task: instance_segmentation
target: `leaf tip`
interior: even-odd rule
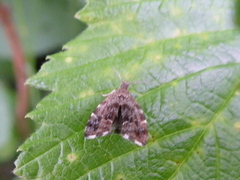
[[[31,83],[30,79],[32,78],[28,78],[24,84],[25,85],[30,85]]]
[[[31,112],[27,114],[26,113],[25,118],[28,118],[33,119],[33,114],[32,116]]]

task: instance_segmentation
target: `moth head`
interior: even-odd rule
[[[129,86],[130,83],[125,81],[123,81],[121,85],[120,89],[126,89],[127,90]]]

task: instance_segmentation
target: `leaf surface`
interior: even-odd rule
[[[16,162],[15,174],[28,179],[154,179],[237,179],[240,175],[240,111],[240,35],[236,24],[235,2],[231,0],[205,1],[198,0],[194,1],[186,0],[172,1],[125,1],[119,0],[103,1],[93,0],[88,2],[85,8],[76,14],[77,18],[87,23],[88,27],[82,34],[64,46],[65,51],[49,56],[50,61],[44,64],[41,69],[36,75],[29,79],[27,83],[38,88],[53,91],[40,102],[35,110],[29,113],[28,116],[42,125],[19,149],[21,153]],[[105,98],[100,96],[120,87],[121,82],[113,68],[118,70],[124,80],[145,82],[130,85],[130,91],[136,98],[146,115],[149,127],[149,140],[146,146],[139,147],[115,134],[90,140],[84,140],[84,129],[87,121],[98,104]]]

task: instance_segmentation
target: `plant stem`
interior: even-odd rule
[[[17,94],[16,112],[17,127],[19,132],[22,139],[26,139],[28,137],[29,133],[29,125],[25,118],[25,116],[28,110],[28,101],[29,103],[28,94],[28,87],[23,85],[25,82],[27,78],[25,58],[21,43],[18,36],[17,31],[13,24],[10,11],[7,6],[5,6],[1,1],[0,4],[0,19],[2,23],[4,29],[9,42],[12,54],[13,62],[13,68],[16,82]]]

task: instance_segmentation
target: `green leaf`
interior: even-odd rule
[[[198,0],[194,1],[185,0],[173,1],[128,1],[116,0],[106,1],[92,0],[75,16],[80,20],[85,21],[89,27],[79,36],[64,46],[65,51],[49,56],[50,61],[44,64],[41,69],[36,75],[29,79],[27,83],[38,88],[53,91],[40,102],[35,110],[27,115],[35,121],[42,125],[19,149],[21,153],[16,162],[15,174],[28,179],[176,179],[237,179],[240,175],[240,103],[240,34],[234,21],[235,17],[235,1],[231,0],[207,1]],[[118,70],[124,80],[144,82],[130,85],[130,91],[136,98],[146,115],[149,127],[149,140],[146,146],[139,147],[115,134],[90,140],[84,140],[84,128],[89,117],[99,103],[104,99],[101,95],[118,88],[121,82],[114,71],[114,67]]]

